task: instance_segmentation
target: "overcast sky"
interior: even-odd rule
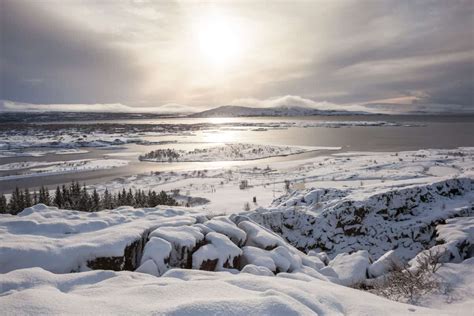
[[[362,104],[371,103],[367,108],[378,108],[396,112],[414,109],[468,111],[474,112],[474,0],[412,1],[339,0],[331,1],[222,1],[217,2],[179,1],[46,0],[42,1],[0,0],[1,63],[0,108],[21,109],[39,107],[54,109],[54,103],[69,109],[115,109],[129,108],[143,110],[162,106],[166,109],[201,109],[226,104],[269,106],[278,104],[355,109]]]

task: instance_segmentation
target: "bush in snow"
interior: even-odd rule
[[[377,295],[385,297],[392,300],[406,302],[414,304],[422,297],[428,294],[437,292],[441,289],[442,283],[435,274],[441,265],[439,259],[441,258],[437,252],[428,251],[419,256],[417,260],[418,265],[415,269],[406,265],[400,265],[392,261],[391,272],[374,282],[372,292]]]

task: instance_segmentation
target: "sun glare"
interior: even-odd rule
[[[241,54],[243,42],[242,41],[242,31],[238,24],[230,18],[223,15],[213,14],[202,18],[198,22],[195,28],[197,42],[200,52],[206,60],[208,62],[217,66],[227,66],[237,61]]]

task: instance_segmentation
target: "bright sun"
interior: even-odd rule
[[[228,66],[236,62],[241,55],[243,42],[242,41],[242,33],[238,24],[230,18],[221,15],[213,14],[199,20],[195,28],[196,36],[200,52],[206,60],[214,65],[219,67]]]

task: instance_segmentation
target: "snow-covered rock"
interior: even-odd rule
[[[302,261],[301,257],[291,252],[288,247],[280,246],[270,251],[272,257],[279,272],[292,272],[297,270],[302,267]]]
[[[248,264],[244,266],[244,268],[240,271],[243,273],[247,273],[255,275],[266,276],[274,276],[274,273],[270,270],[267,268],[263,266],[257,266],[253,264]]]
[[[317,257],[320,261],[326,265],[330,262],[329,258],[325,252],[317,252],[313,250],[310,250],[307,255],[313,257]]]
[[[226,269],[240,268],[240,257],[242,254],[242,250],[238,247],[225,235],[215,232],[211,232],[206,235],[205,240],[210,243],[199,248],[192,256],[192,265],[193,269],[210,270],[210,271]]]
[[[467,258],[474,257],[474,216],[470,216],[468,217],[463,217],[447,219],[445,224],[439,224],[436,228],[438,235],[436,239],[438,243],[442,243],[441,247],[449,251],[449,258],[444,258],[449,261],[460,262]],[[474,209],[474,205],[470,207]]]
[[[149,259],[144,262],[140,263],[142,264],[134,271],[137,272],[144,273],[156,276],[160,276],[160,271],[159,273],[158,268],[154,261],[150,259]]]
[[[390,250],[371,264],[368,268],[369,277],[376,278],[385,274],[391,271],[394,267],[394,265],[402,268],[403,264],[400,259],[396,254],[395,250]]]
[[[5,273],[17,269],[32,267],[41,267],[49,271],[57,273],[64,273],[94,269],[134,270],[139,266],[142,253],[149,232],[158,227],[169,225],[189,225],[195,222],[194,217],[185,211],[178,208],[172,209],[157,208],[137,209],[126,207],[92,213],[59,209],[38,204],[14,216],[10,215],[0,215],[0,273]]]
[[[339,254],[331,261],[330,261],[328,266],[332,268],[337,274],[341,284],[349,286],[361,283],[367,279],[367,270],[370,264],[369,255],[367,251],[362,250],[351,254],[343,253]]]
[[[172,245],[172,249],[170,259],[170,265],[174,267],[191,268],[192,264],[192,253],[204,242],[204,237],[199,228],[190,226],[183,226],[175,227],[168,226],[164,227],[161,227],[151,232],[149,237],[159,237],[167,241]]]
[[[358,195],[341,197],[328,191],[329,198],[319,197],[324,202],[304,204],[301,200],[311,192],[294,193],[287,198],[291,201],[300,200],[300,206],[295,207],[293,202],[287,204],[282,197],[275,202],[275,207],[245,214],[252,220],[276,232],[296,248],[306,251],[313,249],[326,252],[331,258],[340,253],[367,250],[375,260],[390,250],[396,249],[401,259],[408,260],[424,249],[434,246],[436,242],[433,238],[437,225],[449,218],[460,216],[471,216],[474,211],[472,207],[458,207],[466,204],[466,196],[472,194],[472,179],[466,178],[445,180],[433,183],[420,185],[409,185],[403,188],[388,189],[371,194]]]
[[[303,266],[304,265],[312,268],[315,270],[319,270],[325,267],[327,265],[318,258],[320,257],[306,255],[302,255],[301,258]]]
[[[152,275],[159,276],[166,272],[169,268],[169,264],[172,248],[171,244],[167,241],[161,238],[157,237],[151,237],[149,241],[146,243],[141,261],[141,265],[137,271],[141,268],[145,264],[149,265],[148,261],[151,260],[154,264],[156,268],[156,273]]]
[[[243,266],[251,264],[258,266],[264,267],[273,272],[274,274],[277,270],[277,268],[272,255],[269,251],[255,247],[251,246],[246,246],[242,248],[243,252],[242,259],[242,264]]]
[[[239,228],[246,232],[247,236],[246,246],[253,246],[269,250],[273,249],[280,245],[285,244],[282,238],[260,226],[250,221],[243,221],[238,224]]]
[[[247,235],[245,231],[236,226],[227,216],[219,216],[211,219],[203,224],[204,225],[213,231],[223,234],[229,237],[237,246],[241,246],[245,243]]]

